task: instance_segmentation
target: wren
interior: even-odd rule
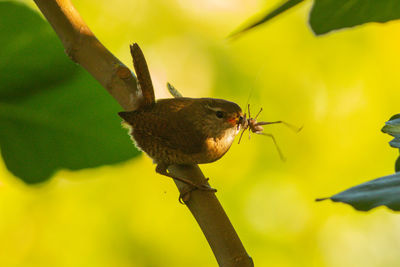
[[[243,114],[241,108],[235,103],[220,99],[206,98],[192,98],[178,97],[180,98],[162,99],[159,100],[149,107],[129,112],[120,112],[119,115],[125,120],[124,124],[130,128],[130,133],[137,147],[138,147],[149,155],[157,165],[156,170],[159,173],[184,182],[201,189],[207,189],[204,185],[198,186],[185,179],[173,176],[166,172],[169,165],[181,164],[186,165],[208,163],[216,161],[220,158],[228,151],[240,129],[243,118]]]
[[[217,191],[207,185],[198,185],[186,179],[172,175],[167,170],[169,165],[188,165],[208,163],[218,160],[228,151],[243,124],[243,114],[241,108],[235,103],[220,99],[208,98],[184,98],[175,88],[168,84],[169,91],[176,98],[160,99],[156,101],[149,71],[143,53],[136,43],[130,46],[138,82],[138,89],[142,91],[143,99],[136,110],[117,113],[124,119],[123,124],[129,128],[130,134],[137,147],[144,151],[157,164],[156,172],[188,184],[197,189]]]

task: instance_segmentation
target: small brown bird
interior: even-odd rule
[[[156,170],[159,173],[187,183],[197,188],[207,190],[213,190],[209,186],[203,185],[196,185],[185,179],[173,176],[167,172],[168,165],[177,164],[194,164],[209,163],[218,160],[228,151],[240,129],[243,122],[243,114],[241,108],[235,103],[220,99],[206,98],[193,98],[177,97],[179,98],[161,99],[157,101],[152,105],[134,111],[126,112],[120,112],[119,115],[124,119],[126,127],[130,128],[130,133],[137,146],[149,155],[157,165]]]
[[[137,109],[133,111],[122,112],[118,113],[124,120],[124,125],[130,128],[130,134],[136,145],[150,156],[157,165],[156,172],[188,184],[198,189],[216,191],[208,185],[198,185],[184,178],[175,176],[167,171],[169,165],[188,165],[212,162],[222,157],[228,150],[244,122],[241,109],[237,104],[225,100],[208,98],[185,98],[172,86],[168,84],[169,91],[176,98],[155,100],[154,90],[145,58],[138,44],[134,43],[130,47],[137,79],[138,90],[143,94]]]

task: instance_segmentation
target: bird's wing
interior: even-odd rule
[[[118,113],[125,121],[127,123],[132,126],[134,134],[133,135],[134,139],[139,143],[146,142],[153,142],[169,148],[178,150],[186,154],[193,154],[201,152],[203,147],[205,138],[197,131],[190,121],[175,114],[173,114],[168,118],[149,112],[139,112],[134,111],[130,112],[122,112]]]
[[[204,144],[205,137],[202,136],[200,132],[196,131],[195,127],[191,125],[190,121],[182,121],[181,117],[179,122],[175,121],[171,122],[171,119],[165,120],[164,118],[157,116],[152,118],[156,122],[154,126],[158,132],[157,136],[153,136],[156,138],[168,147],[174,149],[178,150],[186,154],[193,154],[201,152]]]

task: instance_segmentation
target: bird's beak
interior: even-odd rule
[[[244,124],[245,122],[245,119],[242,113],[238,113],[237,117],[236,118],[237,131],[238,129],[239,131]]]
[[[229,123],[233,126],[237,126],[237,130],[241,130],[240,129],[244,122],[244,118],[242,114],[240,113],[235,114],[233,118],[228,119]]]
[[[237,123],[239,126],[243,124],[244,120],[244,118],[241,114],[237,119]]]

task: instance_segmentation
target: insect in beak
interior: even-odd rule
[[[242,126],[242,132],[239,138],[238,144],[240,144],[240,142],[244,133],[248,128],[249,130],[249,139],[250,137],[250,133],[252,132],[254,133],[271,137],[275,145],[282,160],[284,161],[285,159],[276,141],[274,136],[271,134],[263,133],[263,129],[262,125],[275,124],[280,123],[285,125],[295,131],[298,132],[303,128],[301,127],[299,128],[287,123],[283,121],[263,122],[257,122],[257,118],[260,113],[261,113],[262,109],[262,107],[260,110],[254,118],[251,117],[250,109],[250,105],[248,105],[248,110],[249,118],[246,117],[246,113],[245,112],[244,117],[241,116],[238,121],[238,127]]]

